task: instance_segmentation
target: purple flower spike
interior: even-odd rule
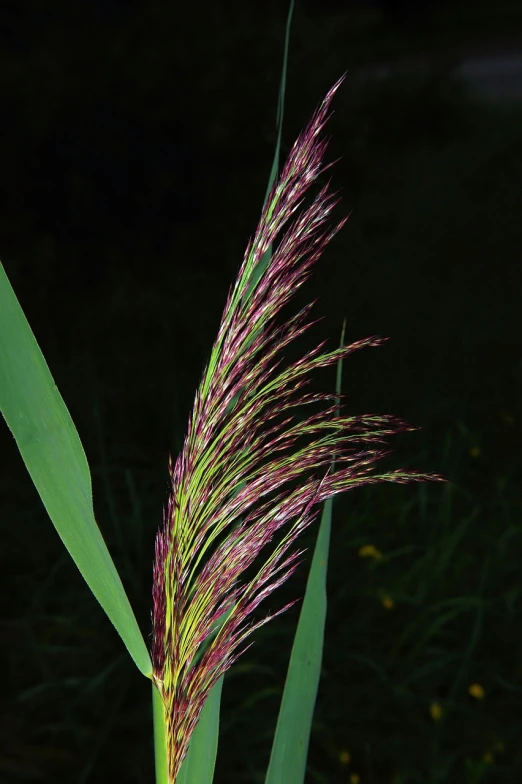
[[[281,370],[284,348],[313,324],[305,323],[311,304],[283,324],[276,324],[276,316],[308,277],[312,266],[347,218],[332,228],[326,224],[336,202],[325,185],[308,206],[300,211],[306,191],[329,166],[322,165],[327,142],[321,136],[333,97],[343,79],[333,86],[292,149],[280,177],[269,194],[256,233],[248,245],[236,282],[229,292],[218,335],[195,398],[182,451],[173,465],[170,459],[171,491],[161,530],[157,533],[153,577],[153,679],[163,701],[167,724],[167,748],[170,782],[175,782],[190,739],[210,689],[245,649],[247,636],[287,607],[257,622],[248,621],[254,609],[292,574],[302,553],[291,548],[295,540],[316,517],[318,504],[344,490],[376,482],[443,481],[440,476],[400,470],[379,474],[372,473],[375,463],[388,452],[375,448],[387,435],[413,429],[391,416],[345,416],[336,410],[337,398],[331,394],[303,394],[311,370],[331,365],[363,347],[383,344],[383,339],[372,337],[329,352],[322,352],[324,342],[299,361]],[[279,542],[255,576],[245,581],[244,572],[279,532]],[[287,227],[261,278],[254,284],[254,272],[263,255]],[[313,403],[323,403],[323,411],[297,420],[294,409]],[[337,469],[330,471],[334,455]]]

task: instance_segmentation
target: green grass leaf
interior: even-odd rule
[[[264,784],[302,784],[305,778],[309,741],[321,669],[327,606],[326,582],[331,526],[333,499],[329,498],[325,502],[302,607],[294,640],[268,768]],[[336,394],[341,394],[342,359],[337,364]],[[344,346],[345,325],[343,324],[340,346]]]
[[[121,581],[94,517],[90,471],[80,439],[71,417],[53,379],[46,362],[3,268],[0,263],[0,409],[15,439],[24,462],[47,511],[59,535],[84,578],[118,632],[140,671],[149,678],[153,670],[149,654]]]
[[[218,742],[220,705],[223,682],[222,676],[211,690],[202,710],[196,729],[192,737],[186,757],[181,767],[176,784],[205,784],[213,781]]]
[[[181,767],[179,778],[180,784],[212,784],[218,740],[220,704],[224,676],[222,676],[211,691],[191,738],[187,755]],[[291,0],[286,23],[283,63],[276,118],[277,132],[276,148],[265,197],[265,203],[278,173],[279,165],[283,118],[290,31],[295,0]],[[246,294],[247,298],[268,266],[271,256],[271,247],[264,254],[255,271],[253,280]],[[199,759],[203,760],[201,767],[195,762]]]

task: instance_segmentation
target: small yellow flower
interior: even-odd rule
[[[442,716],[442,708],[440,704],[436,702],[435,702],[431,704],[430,709],[430,713],[434,721],[439,721]]]
[[[386,595],[384,595],[381,600],[382,604],[385,609],[393,609],[395,606],[395,602],[390,596]]]
[[[344,766],[348,765],[349,764],[351,760],[351,756],[348,750],[341,750],[339,753],[339,763]]]
[[[350,784],[360,784],[360,776],[356,773],[352,773],[349,780],[350,782]]]
[[[489,764],[493,763],[494,760],[493,755],[490,751],[486,751],[482,756],[482,760],[486,763]]]
[[[373,558],[376,560],[382,559],[382,552],[373,545],[365,545],[360,548],[358,553],[360,558]]]
[[[478,446],[474,446],[469,450],[469,454],[472,458],[476,458],[480,456],[481,452],[480,448]]]
[[[476,683],[472,683],[468,689],[468,693],[473,697],[477,699],[483,699],[485,695],[484,689],[480,684]]]

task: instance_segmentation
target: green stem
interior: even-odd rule
[[[159,692],[153,682],[152,689],[154,740],[155,762],[156,784],[169,784],[167,754],[166,731],[165,714],[162,700]]]

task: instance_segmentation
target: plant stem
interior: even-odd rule
[[[153,682],[152,687],[153,717],[155,762],[156,784],[169,784],[167,753],[165,713],[162,700],[159,691]]]

